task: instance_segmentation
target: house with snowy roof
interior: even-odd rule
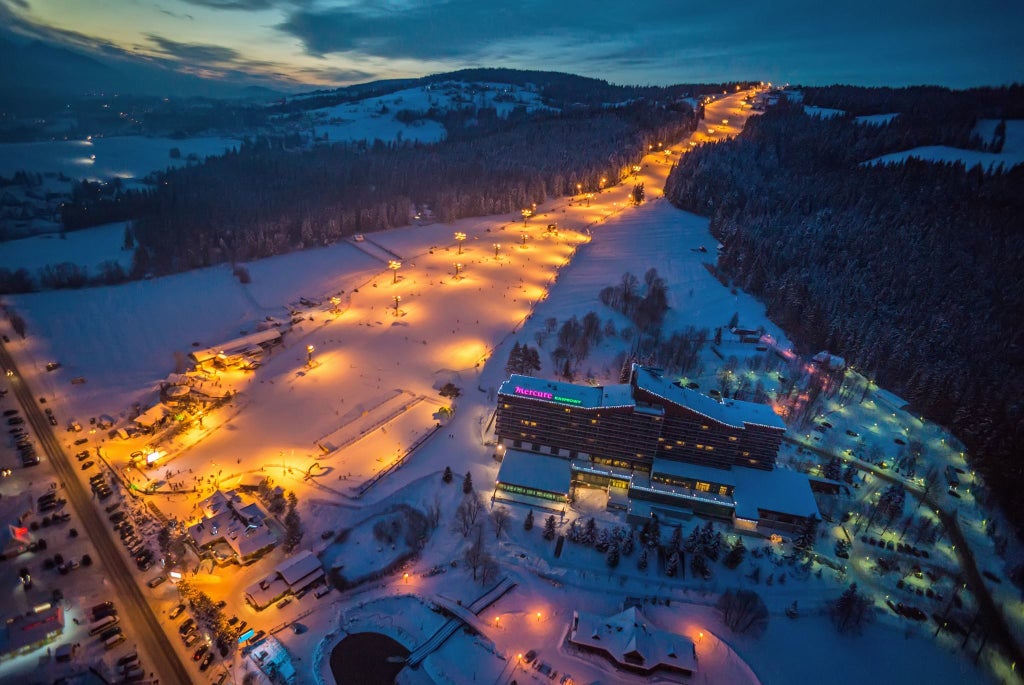
[[[690,676],[697,672],[697,657],[694,643],[687,637],[658,628],[634,605],[617,614],[609,616],[574,611],[568,637],[569,643],[580,649],[600,654],[614,663],[620,668],[644,675],[660,673],[676,673]]]

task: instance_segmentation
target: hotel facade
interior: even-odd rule
[[[774,466],[786,425],[769,406],[736,400],[717,400],[664,379],[658,372],[634,364],[628,383],[597,387],[513,375],[499,388],[495,427],[498,458],[502,460],[495,488],[495,498],[561,509],[576,487],[601,487],[609,492],[609,505],[626,509],[634,523],[654,514],[670,519],[699,515],[731,521],[737,528],[755,531],[762,528],[787,532],[819,514],[806,476]]]

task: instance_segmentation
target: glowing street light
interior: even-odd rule
[[[533,210],[530,208],[524,208],[520,211],[523,217],[524,225],[525,225],[529,217],[533,215]]]
[[[314,350],[314,345],[310,344],[306,346],[307,356],[307,366],[312,366],[312,354]]]
[[[576,186],[577,191],[577,195],[581,194],[582,192],[582,185],[581,183],[577,183]]]
[[[495,259],[499,259],[499,253],[501,246],[499,243],[494,243],[493,246],[494,247]]]
[[[393,271],[393,284],[397,283],[397,271],[401,268],[402,264],[400,260],[389,260],[388,267],[390,269]]]
[[[458,244],[458,254],[462,255],[462,243],[467,237],[464,232],[457,232],[453,235]]]
[[[410,573],[406,572],[403,577],[406,584],[408,584],[409,580],[409,574]]]
[[[528,233],[524,230],[521,234],[522,239],[521,243],[522,247],[526,248],[525,247],[527,242]]]
[[[399,312],[399,303],[401,299],[401,296],[397,295],[395,295],[393,299],[394,299],[394,304],[395,316],[398,316]]]
[[[600,180],[599,185],[599,192],[603,191],[603,189],[606,185],[607,181],[606,177],[602,177]]]
[[[457,281],[460,277],[460,274],[463,267],[463,263],[455,263],[455,278]]]

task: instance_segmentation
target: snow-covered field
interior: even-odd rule
[[[956,148],[945,146],[923,146],[885,155],[869,160],[863,164],[899,164],[911,157],[927,161],[950,163],[961,162],[968,168],[980,165],[985,171],[992,172],[1002,169],[1008,170],[1024,162],[1024,120],[1007,120],[1006,125],[1006,138],[1002,151],[998,153]],[[975,130],[981,135],[988,132],[987,140],[991,140],[991,136],[994,131],[994,125],[988,120],[983,120]]]
[[[194,155],[199,159],[219,154],[240,144],[237,140],[219,137],[203,137],[178,139],[136,136],[119,136],[79,140],[0,144],[0,176],[10,177],[21,170],[43,174],[49,172],[59,173],[73,179],[104,180],[115,178],[126,180],[143,178],[153,172],[186,164],[189,156]],[[172,158],[171,151],[174,147],[180,151],[180,157]]]
[[[855,122],[866,125],[883,125],[888,123],[898,116],[899,116],[899,113],[885,113],[881,114],[865,115],[856,117]]]
[[[34,277],[37,270],[45,266],[68,262],[87,268],[90,276],[98,275],[100,264],[109,261],[115,261],[127,271],[131,268],[133,251],[123,249],[126,223],[120,222],[82,231],[66,233],[63,238],[56,232],[5,242],[0,253],[0,267],[14,271],[21,268],[27,269]]]
[[[493,107],[499,116],[506,118],[515,107],[523,107],[527,112],[545,108],[536,92],[508,84],[490,83],[469,84],[452,82],[406,89],[391,94],[309,111],[307,124],[319,139],[326,134],[328,143],[365,140],[438,142],[447,134],[443,125],[436,121],[423,119],[404,124],[395,115],[404,110],[416,113],[424,113],[433,108],[440,111],[455,110],[465,106]]]
[[[437,621],[418,599],[394,599],[399,595],[472,600],[484,590],[458,562],[468,541],[451,527],[466,471],[486,499],[498,467],[484,441],[509,350],[514,342],[536,345],[534,334],[550,316],[560,321],[595,310],[622,329],[627,321],[598,302],[598,291],[630,272],[640,278],[653,266],[669,285],[671,309],[664,329],[724,326],[736,312],[743,327],[763,326],[786,349],[785,334],[766,319],[763,304],[718,282],[701,264],[714,261],[715,245],[706,220],[673,208],[657,196],[674,157],[690,147],[684,142],[669,153],[648,155],[638,179],[648,187],[648,202],[636,209],[626,203],[632,180],[604,191],[589,202],[567,197],[541,206],[528,224],[513,216],[468,219],[455,224],[405,228],[366,236],[402,259],[397,274],[354,242],[249,263],[252,283],[240,285],[226,266],[107,288],[19,295],[6,301],[28,321],[29,340],[21,342],[2,324],[27,381],[61,417],[126,416],[134,403],[152,404],[157,381],[169,375],[188,352],[251,331],[267,316],[287,320],[295,311],[301,319],[255,373],[222,372],[213,383],[239,392],[232,403],[162,446],[169,454],[157,469],[188,489],[199,483],[200,493],[148,496],[165,515],[191,520],[196,498],[251,473],[266,475],[297,495],[306,530],[302,548],[324,553],[333,543],[320,535],[352,528],[360,547],[376,539],[359,525],[400,502],[424,511],[436,503],[442,513],[420,556],[390,578],[318,600],[311,594],[285,608],[256,613],[242,602],[241,591],[283,559],[280,550],[251,567],[201,574],[204,586],[256,629],[270,630],[299,621],[310,630],[275,633],[293,655],[300,683],[325,682],[323,662],[342,630],[375,628],[416,646]],[[559,648],[574,609],[613,614],[627,595],[648,598],[644,610],[658,627],[686,634],[696,643],[701,666],[696,681],[739,683],[825,682],[854,685],[872,677],[880,682],[985,683],[992,677],[930,632],[883,610],[862,637],[842,638],[819,612],[844,586],[833,573],[757,587],[773,614],[761,638],[731,636],[711,606],[726,583],[744,583],[741,575],[718,570],[713,581],[680,581],[638,573],[631,558],[612,572],[599,553],[569,545],[560,560],[541,536],[543,514],[529,533],[523,529],[524,508],[515,507],[510,526],[500,537],[485,526],[488,548],[519,586],[479,616],[490,627],[477,639],[459,632],[424,662],[421,672],[441,682],[541,681],[535,671],[517,667],[515,655],[537,648],[543,661],[583,682],[646,682],[614,671],[604,662]],[[739,95],[712,102],[695,141],[737,131],[748,113]],[[613,359],[629,342],[611,336],[580,369],[605,383],[619,375]],[[113,465],[122,465],[146,440],[107,440],[99,433],[89,436]],[[451,381],[461,389],[453,419],[434,433],[441,384]],[[612,526],[621,516],[603,510],[600,497],[583,497],[560,526],[579,515],[596,515]],[[365,476],[388,466],[418,442],[401,467],[360,495]],[[387,549],[351,563],[367,573],[388,560]],[[806,609],[800,619],[790,620],[781,611],[796,597]],[[424,398],[402,413],[390,410],[398,397]],[[172,604],[166,589],[152,593],[154,606],[163,611]],[[553,375],[549,345],[541,349],[542,375]],[[449,465],[457,477],[444,486],[439,475]],[[460,252],[452,236],[457,230],[468,234]],[[42,366],[58,359],[65,367],[48,374]],[[345,449],[324,452],[325,435]],[[542,228],[557,220],[558,236],[547,236]],[[0,678],[14,677],[10,666],[0,666]],[[326,303],[299,306],[302,296]],[[326,300],[339,296],[337,313]]]
[[[808,105],[804,105],[804,111],[807,115],[824,119],[832,118],[846,113],[842,110],[831,108],[826,108]]]

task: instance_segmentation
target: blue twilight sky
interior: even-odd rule
[[[1024,0],[860,0],[835,3],[828,0],[717,1],[505,0],[0,0],[0,24],[15,33],[97,54],[108,60],[131,59],[211,78],[281,87],[340,85],[376,79],[415,76],[467,67],[487,66],[565,71],[625,84],[663,84],[748,79],[809,84],[909,85],[926,83],[960,87],[1024,82]]]

